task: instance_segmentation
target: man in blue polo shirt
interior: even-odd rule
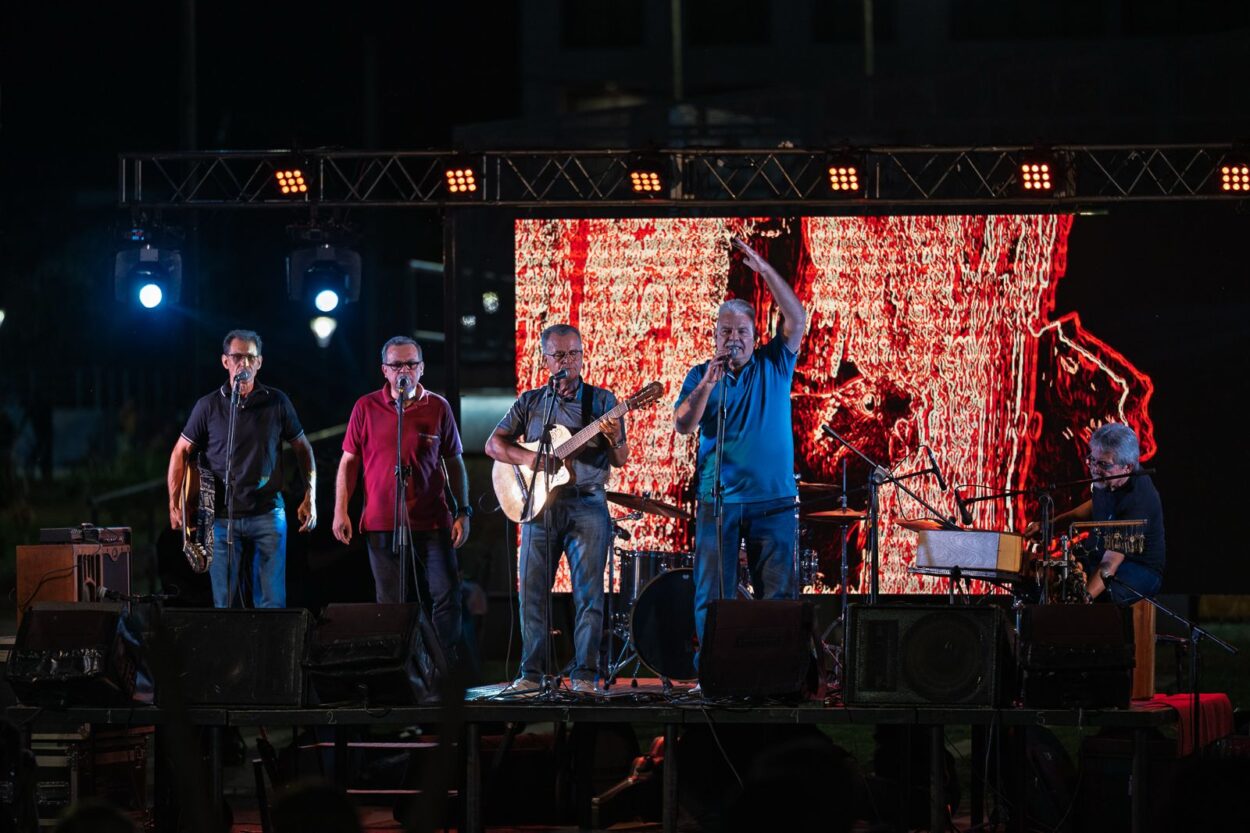
[[[793,599],[798,592],[793,557],[798,528],[792,511],[774,511],[793,504],[796,494],[791,403],[791,383],[806,325],[806,311],[794,291],[772,266],[744,241],[733,239],[747,267],[761,274],[782,315],[781,332],[756,350],[755,315],[751,305],[737,298],[720,305],[714,333],[715,353],[712,359],[689,370],[675,406],[675,429],[680,435],[699,430],[697,468],[698,500],[694,570],[696,632],[702,642],[708,607],[715,600],[736,597],[740,541],[745,541],[751,582],[758,599]],[[717,444],[722,451],[720,478],[723,500],[719,553],[715,501]],[[717,434],[722,395],[724,399],[723,436]]]
[[[281,391],[256,382],[262,362],[260,335],[250,330],[232,330],[223,340],[222,364],[228,374],[228,383],[197,401],[171,455],[168,476],[171,527],[181,527],[181,488],[185,469],[193,452],[199,455],[201,467],[217,479],[213,559],[209,568],[215,607],[227,607],[243,603],[245,555],[251,554],[250,582],[254,607],[284,607],[286,601],[285,564],[287,525],[282,492],[281,444],[284,439],[293,446],[306,490],[297,512],[301,532],[312,531],[317,521],[315,500],[316,476],[314,455],[289,398]],[[233,508],[226,505],[228,433],[233,388],[239,389],[233,452]],[[227,553],[227,520],[233,516],[234,554]]]

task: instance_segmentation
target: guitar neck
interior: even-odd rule
[[[604,418],[613,419],[626,413],[630,409],[629,402],[621,402],[615,407],[575,434],[554,450],[555,455],[562,460],[576,452],[584,445],[600,433],[598,422]]]

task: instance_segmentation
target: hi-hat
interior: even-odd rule
[[[608,491],[606,497],[609,502],[631,509],[676,520],[688,521],[693,518],[689,513],[675,506],[649,498],[624,493]]]

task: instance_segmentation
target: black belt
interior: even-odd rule
[[[603,484],[580,485],[574,484],[567,484],[559,488],[557,495],[559,497],[581,497],[592,496],[598,494],[604,490]]]

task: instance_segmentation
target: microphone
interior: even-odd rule
[[[570,372],[565,368],[552,375],[550,378],[550,382],[552,383],[566,379]]]
[[[1109,568],[1104,567],[1099,570],[1099,574],[1102,579],[1106,582],[1114,579],[1114,575],[1110,572]]]
[[[931,448],[924,446],[933,473],[941,490],[947,492],[947,485],[942,475]]]
[[[237,372],[234,379],[235,384],[240,384],[245,383],[251,380],[253,376],[253,370],[245,368]]]
[[[961,521],[964,526],[973,526],[973,520],[971,512],[959,490],[956,488],[952,490]]]
[[[620,524],[613,523],[614,536],[625,541],[631,540],[632,536],[630,532],[619,525]]]
[[[412,379],[408,374],[404,374],[397,377],[396,383],[400,391],[406,391],[412,387]]]

